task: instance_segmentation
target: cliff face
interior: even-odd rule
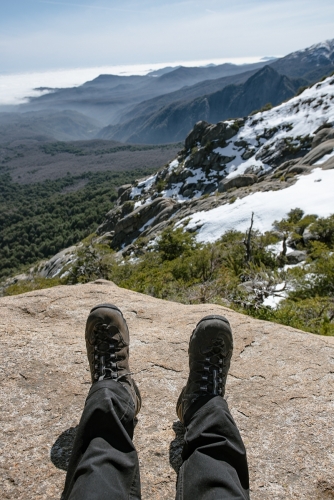
[[[183,430],[175,415],[175,406],[178,395],[187,377],[187,351],[190,334],[200,318],[213,312],[227,316],[234,331],[235,347],[226,393],[230,408],[243,436],[248,452],[253,500],[274,499],[321,499],[334,497],[333,440],[332,421],[334,339],[314,336],[286,327],[253,319],[216,305],[185,305],[164,301],[119,288],[112,283],[101,280],[94,283],[69,287],[58,287],[0,299],[0,332],[2,348],[1,379],[2,418],[1,497],[22,500],[59,499],[65,476],[65,471],[75,427],[78,423],[90,383],[84,340],[85,321],[91,307],[102,302],[113,302],[121,308],[129,325],[131,337],[131,368],[142,392],[143,406],[135,433],[135,441],[139,454],[144,499],[174,499],[176,472],[179,466]]]

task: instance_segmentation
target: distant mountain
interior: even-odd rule
[[[302,77],[312,83],[324,76],[327,76],[334,71],[334,38],[314,45],[308,48],[295,52],[275,61],[271,65],[277,72],[293,77]]]
[[[15,124],[10,126],[11,138],[17,133],[17,138],[26,137],[31,133],[41,133],[49,138],[68,140],[90,138],[93,131],[98,138],[144,143],[171,142],[183,140],[189,131],[200,118],[214,121],[235,117],[241,117],[269,102],[275,105],[293,96],[300,86],[309,85],[334,71],[334,40],[329,40],[288,55],[278,60],[267,58],[256,64],[244,65],[225,64],[202,67],[168,67],[153,71],[144,76],[134,75],[130,76],[102,75],[78,87],[62,89],[55,89],[20,106],[16,106],[12,111],[23,112],[22,125],[18,114]],[[55,113],[65,112],[78,113],[82,117],[72,118],[71,126],[54,125]],[[30,131],[25,113],[29,112],[43,112],[44,116],[42,128],[37,122]],[[10,131],[4,130],[3,134],[8,136]],[[50,124],[47,116],[50,112]]]
[[[293,96],[299,87],[312,83],[334,71],[334,39],[290,54],[280,59],[267,63],[274,73],[251,70],[228,77],[207,80],[181,89],[140,103],[134,106],[120,118],[119,124],[113,124],[101,130],[97,136],[105,139],[112,138],[117,140],[155,143],[160,141],[166,142],[183,140],[188,132],[198,120],[203,119],[213,122],[228,118],[244,116],[253,110],[260,108],[268,102],[275,105]],[[165,79],[171,78],[176,79],[178,75],[182,75],[185,68],[179,68],[173,72],[163,75]],[[236,88],[237,84],[246,82],[249,77],[247,85]],[[197,73],[191,68],[194,78]],[[278,78],[277,73],[285,77]],[[228,86],[234,83],[234,87]],[[253,78],[256,72],[257,76]]]
[[[124,123],[130,120],[141,117],[144,115],[151,115],[155,112],[160,110],[166,105],[178,102],[185,102],[218,91],[231,84],[239,84],[244,82],[258,70],[253,70],[242,73],[220,78],[210,80],[206,80],[190,86],[185,86],[176,91],[161,95],[140,103],[131,108],[129,112],[122,115],[120,123]]]
[[[157,70],[150,71],[148,74],[148,76],[155,77],[157,77],[169,72],[173,71],[181,66],[172,67],[168,66]]]
[[[180,88],[186,85],[193,85],[202,81],[225,77],[239,74],[258,69],[264,66],[267,63],[263,61],[258,63],[238,65],[227,63],[215,66],[197,67],[185,67],[181,66],[173,71],[163,74],[158,80],[160,85],[165,85],[170,87],[177,86]]]
[[[277,73],[271,66],[265,66],[249,78],[245,83],[238,85],[229,85],[216,92],[187,102],[177,102],[166,106],[154,113],[137,117],[126,123],[118,126],[108,127],[99,132],[99,138],[118,140],[140,143],[152,143],[175,142],[184,138],[192,127],[197,121],[204,120],[213,123],[226,119],[244,116],[268,103],[276,105],[287,99],[291,98],[301,86],[307,82],[302,79],[292,79]]]
[[[244,73],[251,70],[255,71],[266,64],[265,61],[259,63],[244,65],[225,64],[207,67],[180,67],[174,68],[170,71],[159,70],[159,72],[151,73],[145,76],[132,76],[102,75],[78,87],[59,89],[35,98],[31,98],[29,103],[21,106],[22,111],[32,111],[49,109],[64,110],[75,110],[100,121],[105,125],[118,123],[124,114],[130,111],[136,104],[149,99],[176,91],[186,86],[194,85],[206,80],[211,80]]]

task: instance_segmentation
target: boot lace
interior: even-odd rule
[[[220,347],[213,347],[205,353],[205,358],[202,366],[201,375],[200,391],[206,393],[223,396],[224,391],[225,381],[227,373],[224,369],[225,367],[225,359],[226,357],[223,352],[223,347],[220,342]]]
[[[94,380],[112,379],[117,381],[129,374],[127,373],[118,376],[118,370],[117,361],[119,360],[118,353],[126,344],[121,334],[117,328],[112,325],[102,324],[95,325],[94,331],[95,335],[94,340]],[[120,338],[120,340],[113,338],[116,332]]]

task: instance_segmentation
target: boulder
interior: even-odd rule
[[[117,202],[119,204],[121,204],[131,199],[132,185],[131,187],[124,191],[118,199]]]
[[[204,186],[203,195],[212,193],[213,192],[217,189],[217,184],[215,183],[210,183]]]
[[[299,161],[299,159],[293,159],[285,161],[278,166],[275,170],[275,172],[278,172],[286,170],[290,167],[298,163]]]
[[[130,184],[126,184],[124,185],[123,185],[119,187],[117,193],[119,198],[125,191],[126,191],[131,188],[132,188],[132,185]]]
[[[242,155],[243,160],[246,160],[250,158],[255,155],[255,150],[251,149],[249,149],[245,151]]]
[[[333,169],[334,167],[334,156],[328,159],[328,160],[321,164],[321,168],[324,170]]]
[[[103,235],[103,234],[108,232],[115,231],[115,227],[118,221],[123,217],[122,214],[122,207],[120,206],[116,206],[106,214],[105,219],[99,227],[97,228],[96,233],[99,235]]]
[[[312,143],[312,149],[316,148],[319,144],[328,140],[334,139],[334,128],[324,128],[320,130],[319,130],[314,137]]]
[[[310,169],[310,167],[306,165],[303,165],[297,164],[291,167],[287,170],[287,173],[296,174],[301,174],[309,171]]]
[[[304,244],[306,244],[311,241],[315,241],[319,239],[318,235],[315,233],[311,231],[312,224],[308,226],[307,226],[304,231],[303,234],[303,240]]]
[[[113,302],[121,308],[130,330],[130,366],[143,397],[143,404],[135,431],[134,443],[139,453],[141,468],[142,495],[144,499],[167,500],[175,498],[175,485],[180,464],[184,430],[175,413],[176,400],[188,377],[188,341],[195,324],[204,316],[215,314],[226,316],[232,325],[234,340],[234,350],[227,382],[226,397],[230,410],[244,440],[249,460],[251,500],[331,499],[334,488],[333,447],[333,380],[334,338],[309,334],[289,327],[255,319],[222,306],[211,304],[186,305],[155,298],[120,288],[108,281],[98,280],[93,283],[56,287],[0,299],[0,335],[3,351],[0,375],[2,416],[1,429],[1,499],[30,500],[60,500],[74,436],[91,382],[87,361],[84,334],[86,317],[95,304]]]
[[[237,188],[244,187],[252,185],[257,182],[258,178],[256,175],[252,174],[242,174],[244,175],[239,175],[235,177],[227,179],[226,178],[219,182],[218,189],[219,192],[224,192],[232,188]]]
[[[199,143],[201,142],[201,139],[204,133],[204,132],[209,125],[209,123],[205,121],[201,121],[197,122],[192,130],[188,135],[185,140],[185,148],[187,151],[190,150]]]
[[[232,161],[237,157],[235,156],[226,156],[220,155],[220,160],[222,164],[226,164]]]
[[[52,278],[56,276],[61,275],[62,271],[67,264],[72,261],[76,254],[78,246],[71,246],[59,252],[50,259],[42,264],[42,265],[38,270],[38,275],[45,278]]]
[[[197,188],[197,182],[188,182],[190,183],[185,183],[182,187],[181,191],[180,191],[183,196],[189,197],[191,195],[188,193],[193,193]],[[187,193],[189,194],[186,194]]]
[[[231,123],[225,122],[219,122],[213,125],[209,125],[205,130],[200,142],[203,148],[207,143],[210,143],[214,141],[225,142],[230,139],[238,133],[238,127],[233,127]]]
[[[203,165],[208,156],[208,152],[204,149],[200,149],[193,154],[191,159],[187,166],[191,166],[197,168]]]
[[[237,147],[246,149],[248,147],[249,143],[247,141],[243,140],[239,140],[234,142],[235,146],[237,146]]]
[[[334,150],[334,139],[332,139],[321,143],[313,149],[307,154],[299,161],[299,164],[304,165],[313,165],[324,156],[330,153]],[[322,164],[318,165],[322,167]]]
[[[294,250],[296,251],[290,252],[286,255],[286,257],[288,264],[297,264],[306,260],[307,256],[307,253],[304,251]]]
[[[177,202],[169,198],[162,198],[160,197],[147,204],[139,207],[125,217],[120,219],[116,224],[114,229],[115,233],[112,243],[112,247],[116,249],[123,245],[127,245],[133,242],[141,233],[147,224],[152,225],[156,225],[156,217],[159,216],[160,222],[163,213],[165,218],[169,218],[171,214],[176,208]]]

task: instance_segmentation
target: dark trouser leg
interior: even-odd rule
[[[121,500],[126,499],[137,500],[141,498],[139,468],[137,453],[132,442],[135,412],[133,400],[128,391],[118,382],[111,380],[104,380],[94,384],[88,395],[75,440],[66,479],[62,500],[109,500],[114,499]]]
[[[218,396],[211,399],[191,415],[191,407],[185,418],[186,433],[184,449],[182,454],[184,462],[180,470],[176,496],[176,500],[198,500],[249,499],[249,487],[248,468],[245,448],[238,430],[224,399]]]

